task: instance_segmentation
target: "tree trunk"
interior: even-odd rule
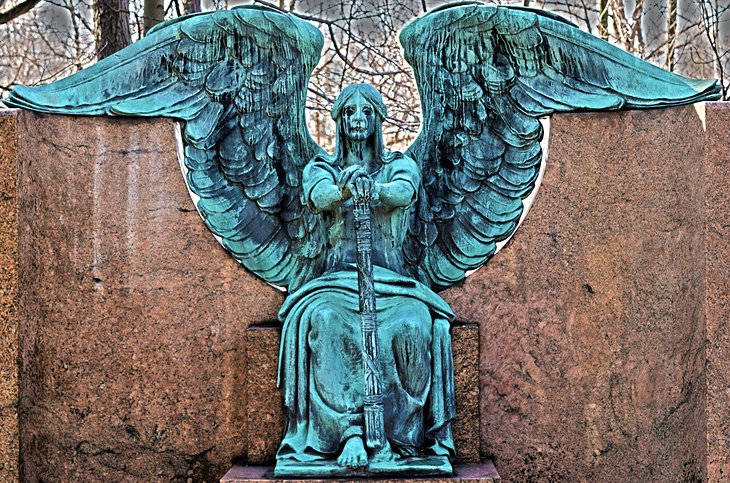
[[[599,0],[599,12],[598,31],[600,38],[607,41],[609,37],[608,28],[608,11],[609,7],[608,0]]]
[[[630,35],[630,39],[632,47],[632,53],[642,58],[644,57],[644,45],[643,24],[644,4],[644,0],[636,0],[632,20]]]
[[[96,43],[97,60],[100,60],[131,44],[131,38],[129,24],[128,0],[96,0],[94,4],[94,32]]]
[[[665,70],[673,71],[675,66],[675,47],[677,36],[677,0],[668,0],[668,12],[667,29],[666,52],[664,67]]]
[[[150,29],[164,20],[164,0],[144,0],[144,12],[143,16],[144,20],[144,30],[145,36]]]
[[[0,12],[0,24],[4,24],[9,22],[22,15],[30,11],[33,7],[41,1],[39,0],[26,0],[11,8],[5,12]],[[0,2],[1,7],[5,2]]]
[[[184,13],[187,14],[196,13],[201,11],[201,4],[200,0],[185,0],[184,3]]]

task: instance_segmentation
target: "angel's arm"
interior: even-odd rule
[[[403,157],[393,161],[393,172],[389,177],[389,181],[381,184],[376,184],[376,192],[378,192],[379,199],[384,205],[394,208],[401,208],[409,206],[416,201],[421,176],[419,168],[413,160],[407,157]]]
[[[379,195],[379,199],[384,205],[395,208],[404,207],[409,206],[414,200],[416,192],[412,184],[404,180],[397,180],[388,183],[378,184],[376,186]]]
[[[303,193],[304,199],[309,208],[315,213],[323,211],[331,211],[345,199],[342,189],[337,185],[335,172],[333,167],[323,161],[313,160],[305,167],[302,180],[303,186]]]
[[[342,202],[343,196],[342,192],[335,184],[331,184],[323,181],[319,183],[313,190],[310,197],[310,203],[314,212],[325,211],[331,211]]]

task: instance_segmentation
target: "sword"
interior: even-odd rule
[[[355,196],[354,201],[354,215],[356,238],[359,301],[359,305],[363,347],[362,346],[364,369],[364,413],[366,440],[366,446],[371,449],[381,449],[385,444],[382,385],[378,363],[377,334],[377,322],[373,270],[371,254],[372,248],[371,215],[370,202],[369,198],[362,198]]]

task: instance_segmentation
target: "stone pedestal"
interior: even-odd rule
[[[379,483],[408,483],[426,481],[437,483],[442,482],[497,483],[502,481],[490,459],[480,463],[458,465],[454,467],[454,475],[448,478],[440,477],[420,477],[416,479],[387,479],[370,480]],[[306,480],[277,479],[273,478],[273,468],[262,466],[246,466],[236,465],[231,468],[220,481],[224,483],[264,483],[305,481]],[[308,483],[321,483],[351,481],[363,481],[350,479],[325,479],[317,480],[307,479]]]

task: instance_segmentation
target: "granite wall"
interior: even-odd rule
[[[707,139],[704,183],[706,188],[705,210],[706,270],[706,325],[707,345],[706,349],[707,411],[707,476],[710,481],[730,481],[730,190],[730,106],[726,103],[712,103],[707,105]]]
[[[704,476],[706,464],[705,407],[705,263],[703,149],[703,124],[693,107],[653,111],[555,116],[551,124],[548,165],[533,207],[511,244],[459,288],[449,290],[446,297],[461,317],[481,324],[482,441],[501,475],[513,480],[624,481],[694,481]]]
[[[7,111],[0,111],[0,481],[9,482],[18,480],[18,425],[17,410],[18,390],[17,367],[17,306],[16,302],[17,288],[17,218],[16,173],[17,169],[16,154],[16,116]]]
[[[20,288],[20,424],[21,478],[26,481],[126,481],[177,480],[212,481],[225,473],[233,456],[243,454],[246,430],[241,387],[244,368],[242,345],[247,325],[272,319],[283,299],[282,294],[246,273],[219,247],[201,221],[190,200],[178,166],[172,120],[123,120],[18,114]]]
[[[505,479],[644,480],[726,479],[728,472],[728,346],[728,241],[727,210],[729,105],[707,104],[707,133],[693,107],[645,112],[567,115],[553,119],[548,167],[536,203],[517,235],[489,265],[444,294],[462,320],[480,325],[481,447]],[[23,479],[211,480],[221,476],[233,458],[247,456],[251,420],[240,409],[252,395],[240,390],[246,377],[246,327],[273,320],[283,295],[248,275],[223,253],[194,212],[177,167],[172,122],[51,116],[18,113],[19,213],[20,442]]]

